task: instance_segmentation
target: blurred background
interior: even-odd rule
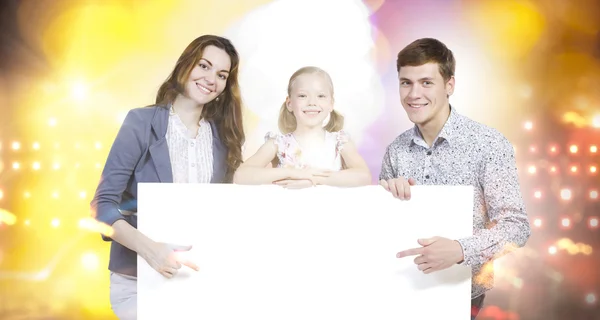
[[[395,56],[400,49],[419,37],[436,37],[447,44],[457,58],[456,91],[450,102],[461,113],[500,130],[515,144],[522,189],[534,233],[525,248],[496,262],[496,282],[478,319],[600,319],[598,296],[600,292],[599,168],[600,159],[600,3],[596,0],[461,0],[287,0],[203,1],[81,0],[27,1],[3,0],[0,7],[0,319],[114,319],[108,301],[108,244],[103,242],[89,219],[89,205],[110,146],[128,110],[153,103],[156,91],[187,44],[201,34],[211,33],[230,37],[242,57],[240,80],[246,106],[247,156],[257,150],[266,131],[276,129],[276,119],[290,75],[302,65],[318,65],[331,73],[336,91],[336,107],[346,116],[348,129],[377,179],[385,147],[410,125],[399,102]]]

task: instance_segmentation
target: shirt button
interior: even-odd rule
[[[428,175],[426,175],[425,178],[428,179],[431,177]]]
[[[432,151],[428,151],[427,154],[428,156],[432,155]]]
[[[193,146],[194,148],[194,143],[193,142],[190,144],[192,148]]]
[[[195,164],[193,163],[192,162],[191,167],[195,167]]]

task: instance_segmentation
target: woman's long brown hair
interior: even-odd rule
[[[185,85],[193,68],[197,65],[202,57],[203,50],[208,46],[214,46],[223,50],[228,54],[231,60],[231,67],[224,91],[218,98],[206,104],[202,112],[202,118],[213,121],[217,126],[220,138],[228,150],[226,162],[228,167],[226,178],[226,182],[231,182],[234,173],[243,161],[242,154],[242,146],[245,140],[242,116],[242,102],[238,80],[239,62],[239,56],[234,46],[228,39],[213,35],[204,35],[197,38],[188,45],[178,60],[173,71],[159,89],[156,98],[156,105],[167,105],[173,102],[178,95],[185,93]]]

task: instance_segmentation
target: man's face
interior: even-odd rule
[[[439,70],[439,65],[436,63],[428,63],[418,66],[404,66],[400,68],[399,75],[399,90],[402,104],[410,120],[419,127],[425,126],[431,122],[438,123],[440,120],[442,125],[446,119],[441,119],[444,115],[443,111],[448,104],[448,96],[452,94],[454,89],[454,77],[445,82]]]

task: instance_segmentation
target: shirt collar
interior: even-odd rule
[[[442,138],[450,143],[456,138],[460,131],[459,129],[460,117],[457,111],[450,105],[450,114],[448,118],[437,137],[434,141],[433,145],[436,145],[438,143],[438,139]],[[413,144],[417,144],[427,146],[417,126],[415,124],[412,131],[413,135],[411,140]]]

